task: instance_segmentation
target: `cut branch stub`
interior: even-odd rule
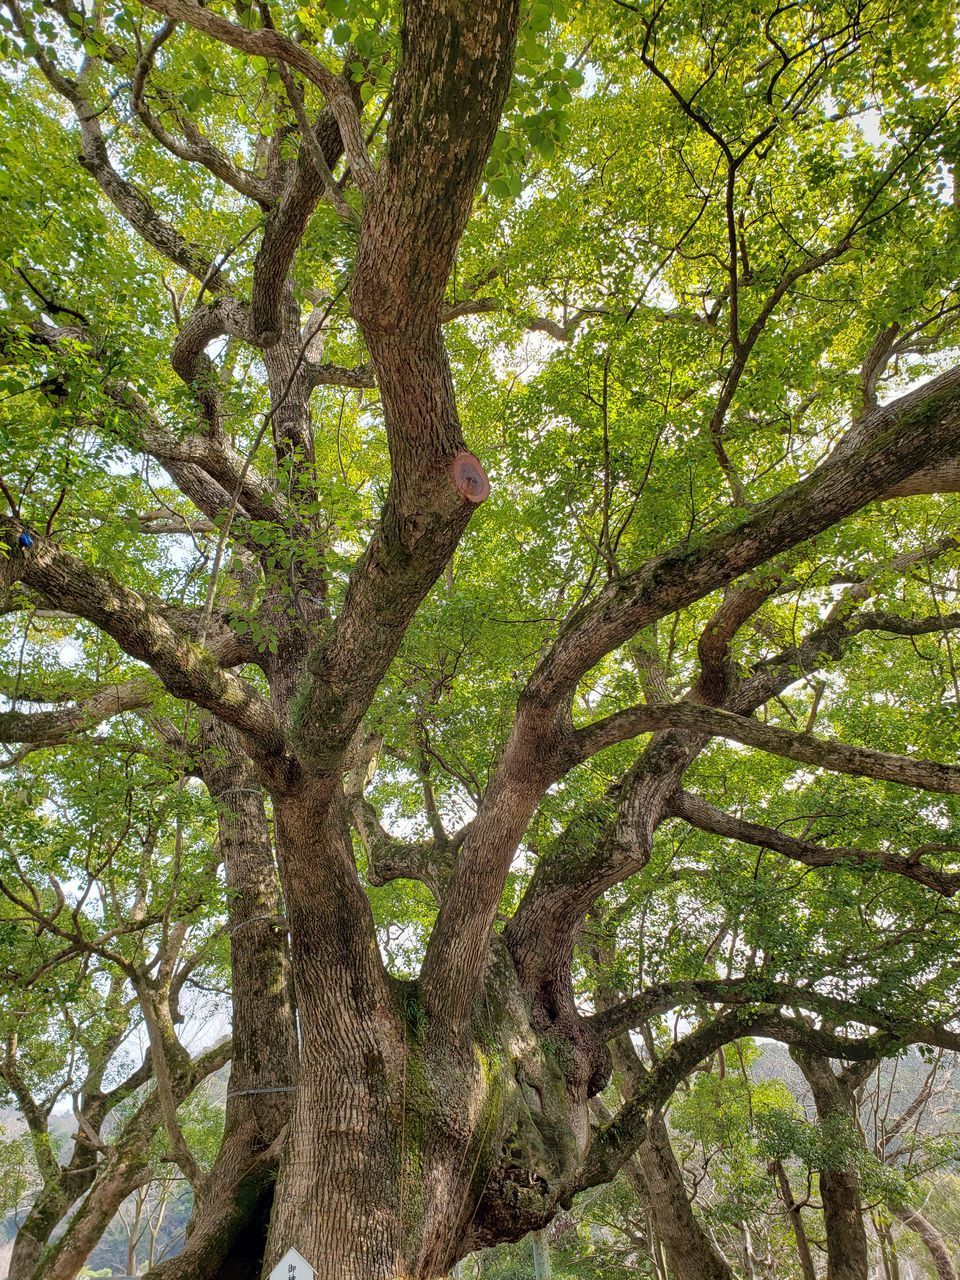
[[[480,505],[490,494],[490,483],[485,471],[477,458],[468,451],[462,450],[453,459],[453,476],[456,489],[464,499],[476,505]]]

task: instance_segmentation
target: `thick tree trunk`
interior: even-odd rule
[[[851,1164],[840,1167],[827,1167],[820,1170],[820,1190],[827,1241],[827,1280],[869,1280],[869,1250],[863,1218],[863,1209],[858,1171]],[[841,1123],[853,1123],[855,1105],[852,1093],[841,1078],[835,1074],[827,1059],[798,1050],[790,1050],[811,1088],[819,1120],[826,1128]]]
[[[417,983],[391,979],[383,969],[365,895],[356,879],[351,843],[343,822],[341,797],[312,782],[274,800],[287,909],[290,920],[302,1041],[299,1077],[271,1215],[265,1270],[293,1246],[313,1265],[320,1280],[435,1280],[471,1250],[545,1226],[575,1184],[587,1144],[586,1081],[575,1045],[532,1027],[529,1007],[506,949],[494,942],[469,1032],[452,1037],[428,1018]],[[228,1280],[226,1269],[203,1280]]]
[[[268,1243],[267,1265],[273,1265],[293,1246],[314,1266],[321,1280],[377,1280],[403,1274],[403,1168],[401,1140],[405,1055],[403,1029],[377,949],[369,906],[355,876],[352,848],[337,797],[311,783],[291,795],[275,797],[274,807],[291,932],[302,1040],[299,1079],[281,1166]]]
[[[8,1280],[31,1280],[53,1231],[70,1208],[70,1202],[60,1185],[42,1188],[19,1228],[14,1240],[8,1270]]]
[[[234,1280],[256,1280],[261,1270],[281,1138],[290,1116],[297,1066],[297,1049],[286,932],[275,859],[262,794],[233,731],[210,718],[203,719],[201,773],[216,807],[227,892],[233,983],[233,1054],[227,1094],[224,1136],[181,1253],[149,1273],[160,1280],[209,1280],[229,1276]]]

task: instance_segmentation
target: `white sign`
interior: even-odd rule
[[[275,1267],[271,1270],[269,1280],[314,1280],[316,1273],[314,1269],[302,1256],[296,1249],[290,1248]]]

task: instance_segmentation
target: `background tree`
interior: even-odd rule
[[[211,916],[220,906],[208,880],[199,894],[196,877],[209,871],[211,825],[190,791],[164,793],[170,772],[161,765],[131,780],[128,759],[118,764],[82,743],[53,769],[36,769],[37,757],[17,765],[17,786],[4,792],[3,923],[7,942],[3,1008],[4,1053],[0,1078],[27,1123],[41,1187],[17,1230],[9,1266],[11,1280],[35,1274],[74,1276],[128,1194],[151,1177],[148,1155],[157,1130],[165,1131],[166,1151],[197,1172],[175,1112],[192,1090],[229,1058],[230,1042],[221,1032],[194,1054],[178,1035],[186,1005],[197,1019],[205,992],[224,975]],[[67,1105],[72,1122],[67,1144],[54,1126]],[[60,1229],[81,1200],[65,1235]]]

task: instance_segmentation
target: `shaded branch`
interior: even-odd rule
[[[177,630],[138,593],[118,582],[103,570],[94,569],[46,539],[36,539],[28,553],[10,553],[14,577],[40,593],[46,601],[70,614],[87,619],[113,638],[126,653],[152,667],[169,692],[207,709],[238,729],[244,736],[248,749],[261,767],[271,766],[282,771],[285,746],[282,730],[271,707],[251,685],[229,671],[222,670],[211,652]],[[15,545],[22,527],[9,517],[0,517],[0,525],[10,545]]]
[[[226,155],[190,122],[180,121],[187,136],[186,140],[177,137],[168,131],[150,109],[146,101],[145,88],[157,52],[173,34],[177,24],[173,21],[167,21],[149,42],[137,64],[131,94],[131,101],[136,115],[159,144],[176,157],[189,163],[198,163],[235,190],[258,203],[263,208],[269,208],[274,201],[275,194],[270,185],[257,177],[234,166]]]
[[[643,733],[675,728],[694,734],[723,737],[798,762],[832,771],[880,779],[919,789],[960,795],[960,767],[848,745],[809,734],[789,731],[720,709],[678,703],[634,706],[572,733],[577,760],[584,760],[606,747]]]
[[[831,866],[844,863],[879,867],[885,871],[905,876],[950,898],[960,889],[960,872],[945,872],[927,866],[920,861],[922,854],[937,851],[926,845],[906,856],[884,851],[869,851],[853,847],[826,847],[815,842],[794,837],[777,829],[753,823],[725,812],[689,792],[679,792],[669,806],[669,813],[704,831],[773,851],[811,867]],[[946,845],[942,851],[950,851],[951,847]]]
[[[211,10],[189,0],[146,0],[147,6],[169,18],[185,22],[222,43],[248,54],[286,63],[298,71],[321,90],[335,119],[342,138],[344,151],[358,187],[362,190],[368,187],[374,175],[367,151],[359,115],[349,81],[333,72],[308,52],[306,48],[283,33],[271,28],[249,29],[222,17]]]
[[[57,745],[113,716],[149,705],[158,690],[153,682],[145,680],[132,680],[124,683],[106,687],[97,691],[90,697],[52,711],[25,712],[12,710],[0,712],[0,743],[30,743],[40,745]]]
[[[699,1063],[727,1044],[747,1036],[763,1035],[790,1045],[797,1045],[826,1057],[851,1062],[866,1062],[886,1056],[917,1040],[923,1041],[923,1034],[892,1034],[884,1030],[863,1038],[842,1036],[795,1019],[760,1008],[745,1006],[719,1015],[675,1043],[651,1069],[634,1094],[611,1121],[594,1135],[579,1190],[609,1181],[646,1135],[649,1116],[664,1105],[680,1083]],[[960,1037],[944,1032],[947,1037],[960,1043]]]
[[[855,1023],[897,1036],[955,1051],[960,1049],[960,1034],[945,1027],[888,1014],[870,1005],[868,992],[853,998],[828,996],[804,986],[753,975],[748,977],[686,980],[658,984],[591,1016],[588,1021],[604,1039],[611,1039],[628,1030],[636,1030],[652,1017],[698,1004],[741,1005],[771,1005],[808,1010],[823,1016],[835,1027]],[[909,992],[901,992],[904,1007],[909,1004]]]

